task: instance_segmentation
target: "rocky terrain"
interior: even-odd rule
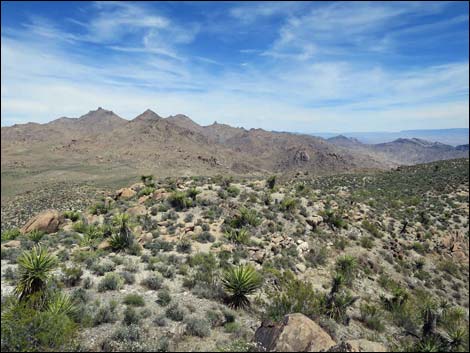
[[[98,190],[69,184],[70,197],[76,196],[76,203],[51,202],[46,191],[33,202],[29,211],[23,217],[2,209],[1,283],[2,297],[2,351],[60,350],[85,351],[458,351],[468,351],[469,253],[469,159],[458,159],[411,166],[401,166],[387,171],[336,173],[326,176],[316,175],[308,168],[272,177],[184,176],[163,178],[146,174],[117,190]],[[149,135],[149,140],[166,138],[161,132],[167,129],[195,144],[214,138],[226,141],[222,148],[258,149],[258,158],[263,159],[263,145],[256,143],[262,139],[275,146],[284,137],[261,131],[234,131],[212,126],[219,134],[188,133],[191,123],[183,117],[175,117],[180,130],[170,121],[155,118],[148,111],[135,122],[126,122],[126,131],[144,129],[141,136]],[[291,152],[293,157],[282,163],[309,163],[305,155],[286,145],[273,153]],[[118,125],[108,146],[118,146],[125,133]],[[331,163],[327,153],[315,155],[306,149],[308,157]],[[245,142],[235,148],[234,135]],[[222,152],[213,163],[222,161]],[[77,150],[85,147],[77,141]]]

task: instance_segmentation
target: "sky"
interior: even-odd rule
[[[215,121],[248,128],[300,132],[395,131],[413,129],[469,127],[469,2],[158,2],[23,2],[1,1],[1,126],[30,122],[44,123],[63,116],[78,117],[100,106],[130,120],[148,108],[163,116],[185,114],[201,125],[209,125]]]

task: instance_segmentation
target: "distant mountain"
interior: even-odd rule
[[[438,142],[454,146],[465,144],[469,143],[469,128],[456,128],[454,129],[438,129],[416,130],[406,130],[398,132],[351,132],[342,133],[343,136],[350,138],[357,138],[361,143],[374,144],[391,142],[397,139],[404,138],[417,138],[425,140]],[[339,135],[336,133],[325,133],[320,132],[316,133],[310,133],[310,135],[322,137],[327,139]]]
[[[414,164],[432,162],[432,161],[459,158],[464,158],[468,157],[468,147],[462,146],[455,147],[438,142],[432,142],[416,138],[406,139],[408,138],[400,138],[390,142],[375,144],[367,144],[360,142],[354,138],[349,138],[341,135],[327,139],[327,141],[341,147],[347,148],[353,151],[359,152],[363,154],[369,154],[381,160],[385,160],[393,163],[410,165]]]
[[[353,153],[317,137],[271,132],[260,129],[245,129],[217,123],[207,126],[200,126],[185,115],[180,114],[163,118],[151,110],[147,110],[131,120],[126,120],[107,110],[100,108],[77,118],[62,117],[46,124],[26,124],[1,128],[2,170],[19,167],[34,170],[48,170],[59,178],[65,177],[69,170],[73,170],[76,177],[86,177],[95,170],[110,170],[123,177],[128,173],[150,172],[158,176],[229,174],[254,174],[280,173],[298,170],[310,171],[315,174],[324,174],[371,169],[384,169],[392,166],[388,162],[357,152]]]
[[[464,151],[469,151],[469,144],[464,144],[466,145],[461,145],[454,147],[457,149],[455,150]]]

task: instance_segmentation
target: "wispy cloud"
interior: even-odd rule
[[[2,124],[32,121],[44,122],[62,116],[77,116],[97,106],[105,107],[131,119],[149,107],[163,115],[185,113],[200,123],[208,124],[215,120],[238,126],[297,131],[342,130],[378,130],[435,127],[468,126],[469,67],[467,54],[442,58],[437,50],[432,52],[439,60],[425,62],[405,62],[403,48],[424,35],[430,40],[454,33],[454,27],[468,24],[468,14],[435,16],[451,5],[444,3],[431,4],[353,3],[289,4],[279,3],[229,4],[228,13],[212,26],[201,17],[184,17],[145,3],[103,2],[85,8],[85,16],[67,19],[66,23],[37,14],[13,27],[2,28],[2,107]],[[212,34],[215,28],[228,37],[222,40]],[[270,41],[266,40],[265,28],[270,28]]]

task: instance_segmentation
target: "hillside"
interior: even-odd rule
[[[465,351],[468,347],[469,253],[469,159],[462,159],[399,168],[385,172],[345,174],[317,177],[302,173],[283,181],[278,179],[234,180],[228,177],[178,177],[159,179],[146,176],[126,188],[102,194],[79,190],[88,205],[52,203],[56,194],[42,195],[42,205],[20,221],[2,215],[2,352],[15,347],[46,350],[111,351],[282,351],[287,349],[306,351],[353,351],[354,346],[366,351],[416,351],[427,347],[437,350]],[[26,291],[19,284],[25,273],[18,270],[24,252],[34,254],[36,243],[56,260],[44,280],[51,291],[45,297],[45,303],[54,303],[55,316],[47,316],[49,306],[23,312],[11,299],[12,290]],[[39,319],[48,328],[44,331],[30,330]],[[243,285],[236,281],[235,269],[247,277]],[[58,326],[52,321],[58,314],[61,318]],[[61,211],[46,211],[52,207]],[[242,292],[233,291],[238,285]]]

